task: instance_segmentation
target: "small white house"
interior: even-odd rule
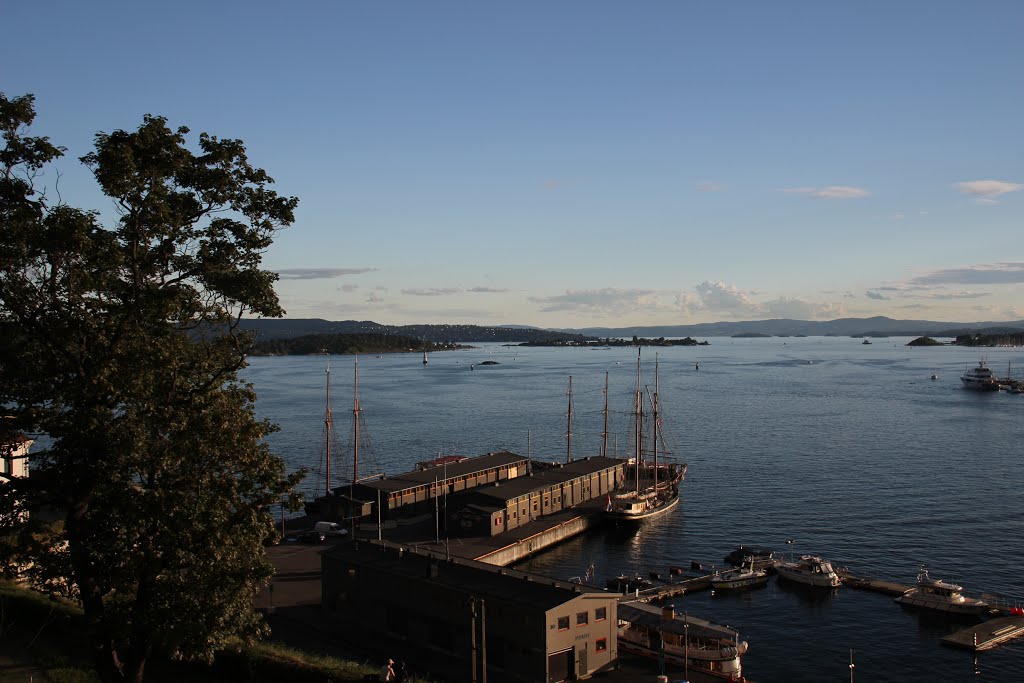
[[[28,453],[33,440],[20,434],[15,436],[12,443],[0,444],[0,478],[7,479],[14,477],[27,477],[29,473],[28,458]]]

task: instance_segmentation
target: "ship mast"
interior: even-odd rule
[[[566,432],[566,463],[570,463],[572,461],[571,452],[572,430],[572,375],[569,376],[568,393],[567,423]]]
[[[606,371],[606,379],[604,389],[604,409],[603,414],[604,422],[602,436],[602,444],[601,455],[608,458],[608,381],[609,373]]]
[[[641,349],[638,345],[637,378],[634,406],[635,410],[635,431],[634,435],[636,486],[638,496],[641,490],[641,485],[640,481],[641,477],[642,451],[642,426],[643,404],[641,389],[640,364]]]
[[[352,481],[353,487],[358,478],[359,446],[359,414],[361,410],[359,406],[358,391],[358,356],[355,356],[354,364],[353,405],[353,432],[354,436],[353,441],[353,468]]]
[[[659,420],[659,382],[658,355],[656,352],[655,367],[655,389],[652,402],[653,451],[654,477],[653,475],[655,495],[657,494],[658,478],[658,442]]]
[[[330,359],[328,359],[326,371],[326,397],[325,420],[325,495],[330,495],[331,490],[330,486],[331,480],[331,448],[332,426],[332,415],[330,397]]]

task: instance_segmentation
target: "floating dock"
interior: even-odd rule
[[[1024,616],[1011,616],[988,620],[976,625],[965,628],[957,632],[942,638],[944,644],[977,652],[988,650],[1014,639],[1024,636]]]

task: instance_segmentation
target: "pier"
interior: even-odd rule
[[[979,652],[991,649],[1017,638],[1024,636],[1024,616],[1009,616],[985,621],[977,625],[966,628],[942,638],[942,642],[947,645]]]

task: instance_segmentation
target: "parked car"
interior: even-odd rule
[[[299,542],[307,544],[321,544],[326,542],[327,537],[324,533],[314,530],[310,530],[302,533],[299,537]]]

